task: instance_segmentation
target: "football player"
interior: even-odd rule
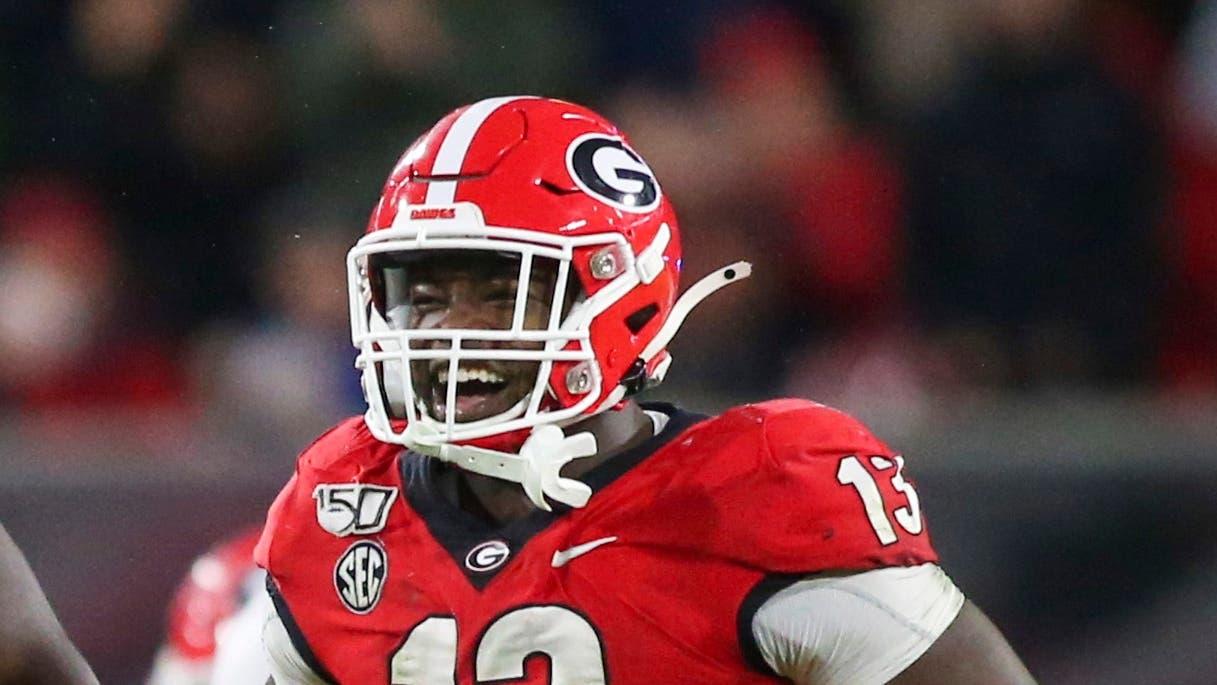
[[[737,407],[717,416],[700,416],[670,405],[637,403],[633,396],[662,380],[672,360],[665,347],[694,305],[714,291],[749,275],[746,262],[719,268],[677,297],[682,254],[676,216],[653,173],[616,127],[586,107],[535,96],[486,99],[449,114],[409,147],[390,175],[365,235],[348,255],[350,314],[369,411],[328,431],[300,456],[295,473],[272,507],[255,556],[265,569],[275,610],[263,633],[275,683],[453,685],[509,680],[557,685],[687,683],[1027,683],[1032,679],[997,630],[940,569],[904,459],[849,416],[819,404],[790,399]],[[724,321],[725,335],[746,334]]]
[[[252,553],[260,531],[255,527],[218,544],[195,560],[176,592],[168,613],[167,632],[146,682],[151,685],[264,685],[269,674],[261,645],[261,632],[269,602],[265,589],[265,573],[254,564]]]
[[[0,525],[0,685],[96,685],[98,681],[87,664],[72,644],[54,614],[24,556],[4,528]]]

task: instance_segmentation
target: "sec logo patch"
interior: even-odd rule
[[[376,541],[362,540],[351,545],[338,561],[334,569],[334,585],[340,599],[350,612],[358,614],[367,614],[374,609],[380,598],[387,575],[387,557],[383,547]]]

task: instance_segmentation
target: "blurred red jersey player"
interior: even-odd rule
[[[274,610],[263,635],[275,683],[446,684],[508,681],[561,684],[723,683],[1026,683],[1032,680],[1002,637],[940,569],[904,459],[846,414],[812,402],[788,399],[738,407],[710,418],[664,404],[639,404],[634,396],[664,379],[672,360],[665,348],[687,315],[707,295],[750,274],[746,262],[721,267],[680,294],[681,238],[674,210],[648,165],[613,124],[584,106],[535,96],[486,99],[449,114],[409,147],[390,175],[365,234],[348,257],[352,332],[369,411],[332,429],[301,454],[294,476],[274,502],[255,555],[266,571]],[[706,164],[731,164],[706,140]],[[722,321],[723,335],[748,335],[740,322]]]
[[[177,590],[169,611],[166,637],[157,654],[146,685],[207,685],[211,683],[263,685],[269,675],[260,645],[261,616],[257,606],[268,603],[264,590],[264,573],[254,564],[252,555],[260,530],[252,527],[218,544],[197,559]]]

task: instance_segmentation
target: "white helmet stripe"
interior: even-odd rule
[[[470,105],[452,124],[439,149],[430,175],[456,175],[460,174],[466,156],[475,135],[487,118],[501,106],[515,100],[523,99],[527,96],[508,96],[486,99]],[[425,203],[429,205],[443,204],[452,204],[455,198],[457,181],[439,181],[429,183]]]

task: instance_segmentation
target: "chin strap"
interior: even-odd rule
[[[708,274],[701,279],[680,296],[664,324],[655,336],[639,355],[644,364],[649,362],[665,349],[691,311],[707,297],[727,285],[744,280],[751,275],[751,263],[744,261],[737,261]],[[651,377],[656,384],[661,380],[671,362],[670,356],[662,361]]]
[[[726,285],[743,280],[751,275],[751,264],[746,261],[739,261],[720,268],[701,279],[680,296],[664,324],[639,356],[645,361],[649,361],[671,341],[690,312],[704,299]]]
[[[589,432],[582,432],[568,437],[555,424],[535,427],[517,454],[471,446],[447,443],[437,439],[438,429],[416,422],[408,426],[405,435],[407,446],[418,452],[478,474],[520,483],[530,500],[540,509],[553,511],[546,498],[577,508],[584,507],[592,493],[591,488],[580,481],[560,476],[560,469],[574,459],[595,455],[597,448],[595,437]]]

